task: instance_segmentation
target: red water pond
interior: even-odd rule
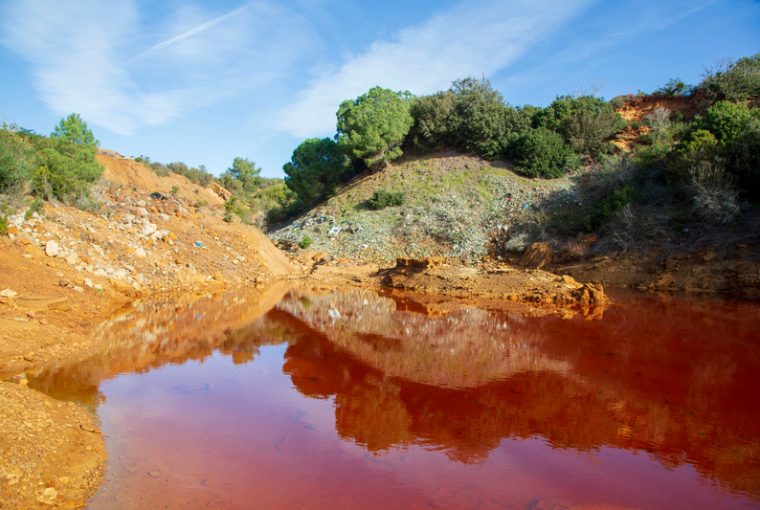
[[[236,296],[211,297],[185,304],[136,305],[100,328],[104,350],[76,364],[50,370],[29,383],[56,397],[78,401],[98,413],[109,457],[104,484],[88,505],[94,509],[290,508],[307,509],[715,509],[760,508],[760,306],[713,301],[622,296],[601,317],[562,316],[524,309],[491,311],[474,307],[443,309],[409,299],[356,291],[319,294],[291,291],[264,299]]]

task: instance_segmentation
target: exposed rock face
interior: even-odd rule
[[[548,242],[535,242],[529,246],[527,250],[523,254],[520,260],[520,264],[529,268],[538,269],[542,268],[553,261],[554,257],[554,251]]]
[[[494,267],[483,267],[477,268],[444,264],[440,259],[398,259],[395,267],[380,272],[382,284],[394,288],[464,298],[478,298],[504,300],[547,305],[581,310],[585,313],[594,314],[602,312],[609,301],[601,284],[581,283],[569,276],[561,276],[538,269],[534,270],[521,270],[501,265]]]

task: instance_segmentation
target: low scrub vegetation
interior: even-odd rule
[[[43,136],[13,125],[3,125],[0,129],[0,193],[8,195],[21,195],[29,193],[44,199],[54,199],[73,204],[86,203],[90,187],[102,175],[102,168],[95,159],[98,142],[83,120],[76,114],[71,114],[56,125],[50,136]]]
[[[369,209],[378,210],[386,208],[386,207],[399,206],[403,205],[405,200],[405,196],[403,192],[391,192],[384,190],[380,190],[373,193],[373,195],[367,200],[366,204]]]

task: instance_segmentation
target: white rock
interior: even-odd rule
[[[46,242],[45,251],[46,255],[50,257],[54,257],[58,255],[60,251],[60,247],[58,243],[54,240],[50,240]]]
[[[158,230],[152,234],[152,237],[158,240],[162,240],[166,238],[169,234],[169,230]]]
[[[138,258],[145,258],[147,255],[147,253],[145,249],[141,247],[138,247],[135,251],[135,256]]]
[[[0,291],[0,297],[9,298],[14,298],[18,295],[17,292],[7,288]]]
[[[165,222],[169,220],[170,218],[170,216],[168,214],[164,213],[160,213],[159,216],[160,219]]]
[[[145,207],[141,207],[136,210],[136,211],[139,215],[143,217],[147,217],[149,214],[146,208]]]
[[[145,222],[147,223],[144,223],[141,231],[142,235],[147,236],[152,234],[158,230],[158,226],[150,222]]]
[[[70,251],[66,257],[66,262],[71,265],[75,265],[78,264],[79,260],[77,253],[72,250],[73,251]]]
[[[89,288],[93,288],[94,286],[94,285],[91,279],[88,278],[84,278],[83,282],[86,287]]]
[[[79,286],[75,286],[74,285],[73,290],[79,293],[83,293],[85,289]]]

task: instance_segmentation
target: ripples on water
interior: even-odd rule
[[[426,306],[412,298],[386,297],[365,291],[316,294],[275,288],[260,294],[227,294],[181,304],[138,304],[103,324],[99,331],[104,349],[98,355],[42,373],[29,384],[54,396],[81,402],[100,416],[109,455],[105,482],[90,504],[90,508],[462,508],[503,509],[760,508],[760,311],[756,305],[620,296],[618,304],[594,319],[533,314],[524,309],[493,311],[471,308]]]

